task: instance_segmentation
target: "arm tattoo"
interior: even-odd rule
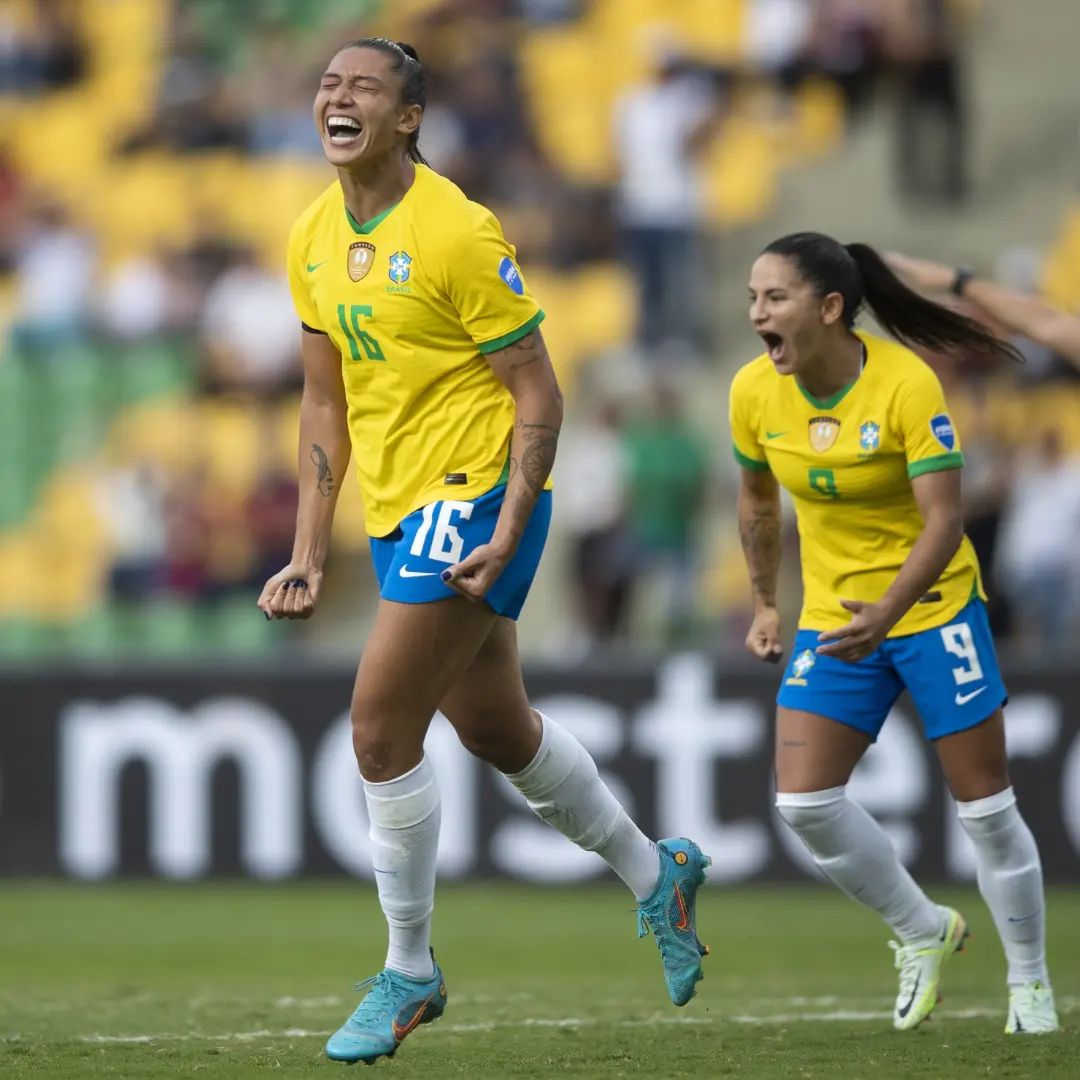
[[[320,494],[325,497],[329,497],[333,493],[334,480],[326,452],[319,444],[312,444],[311,459],[317,468],[317,484]]]
[[[559,434],[559,429],[550,425],[526,422],[518,418],[515,425],[525,445],[520,462],[512,462],[512,470],[515,465],[519,467],[529,488],[537,495],[542,491],[554,464]]]
[[[780,560],[780,524],[779,517],[774,507],[759,507],[752,510],[752,515],[739,521],[740,540],[749,566],[753,591],[766,604],[774,607],[776,578]]]
[[[803,747],[807,745],[806,740],[784,739],[781,745],[784,747]]]
[[[526,353],[524,357],[512,361],[509,366],[512,372],[546,358],[547,354],[542,341],[535,332],[531,332],[508,348]]]

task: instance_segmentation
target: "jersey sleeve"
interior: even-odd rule
[[[907,476],[914,478],[925,473],[962,467],[964,462],[959,437],[947,407],[942,387],[935,373],[927,365],[920,365],[918,371],[907,378],[897,397],[897,425],[907,461]]]
[[[729,417],[734,457],[738,464],[745,468],[762,471],[769,469],[760,440],[758,419],[745,368],[734,377],[729,394]]]
[[[306,271],[306,261],[308,245],[307,230],[303,228],[303,221],[298,221],[291,230],[287,248],[287,270],[289,286],[295,309],[303,325],[307,328],[322,333],[326,331],[310,293]]]
[[[515,260],[515,249],[505,239],[498,221],[490,211],[484,210],[479,214],[468,218],[469,227],[454,238],[454,243],[443,250],[445,288],[465,330],[476,344],[479,351],[486,355],[508,347],[537,327],[544,318],[544,313],[530,293]]]

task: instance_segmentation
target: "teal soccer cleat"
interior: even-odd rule
[[[371,1065],[381,1056],[392,1057],[400,1044],[418,1025],[433,1022],[443,1014],[448,999],[441,969],[435,964],[434,974],[430,980],[415,981],[389,968],[357,985],[356,989],[369,991],[345,1024],[331,1036],[326,1045],[326,1055],[333,1060],[353,1063],[359,1060]]]
[[[699,941],[696,932],[696,893],[705,880],[704,869],[712,863],[695,843],[685,838],[661,840],[657,845],[660,854],[661,872],[656,890],[638,906],[638,937],[645,937],[651,929],[661,954],[668,993],[674,1005],[683,1006],[694,996],[696,984],[703,977],[701,960],[710,950]]]

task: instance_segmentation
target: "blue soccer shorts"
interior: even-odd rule
[[[984,602],[977,597],[944,626],[886,640],[871,655],[852,663],[816,653],[819,631],[799,629],[777,698],[778,706],[813,713],[848,725],[876,739],[891,708],[904,689],[908,690],[921,716],[926,737],[932,741],[979,725],[1008,700],[998,664]]]
[[[461,595],[441,580],[441,572],[464,559],[475,548],[491,540],[507,487],[501,484],[473,501],[443,500],[429,504],[408,515],[391,535],[369,540],[381,598],[407,604],[425,604]],[[498,615],[517,620],[535,576],[546,541],[552,510],[551,491],[541,492],[514,556],[489,590],[484,600]]]

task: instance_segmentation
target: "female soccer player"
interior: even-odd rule
[[[650,928],[658,941],[670,997],[679,1006],[691,998],[705,952],[695,933],[695,896],[709,861],[690,840],[647,840],[603,783],[589,754],[568,731],[530,708],[522,682],[514,623],[527,596],[545,541],[552,506],[548,483],[562,419],[562,397],[538,327],[544,315],[527,289],[495,217],[425,165],[416,145],[426,99],[426,74],[411,47],[376,37],[351,42],[335,53],[321,80],[313,111],[325,154],[339,177],[298,219],[290,236],[287,272],[301,321],[305,381],[300,414],[300,496],[292,562],[266,583],[258,603],[268,618],[308,618],[318,602],[339,485],[354,451],[381,600],[359,667],[351,707],[354,748],[364,783],[379,900],[390,929],[385,969],[367,982],[368,994],[326,1047],[333,1060],[370,1062],[393,1053],[407,1034],[444,1013],[447,988],[429,945],[440,812],[437,785],[422,744],[433,714],[440,708],[470,751],[503,771],[537,814],[576,843],[601,855],[640,899],[639,934]]]
[[[1008,963],[1008,1033],[1053,1032],[1058,1024],[1045,961],[1042,873],[1035,842],[1018,810],[1007,772],[1002,707],[1007,699],[990,637],[977,559],[963,531],[960,492],[961,447],[936,376],[910,349],[854,329],[856,315],[864,302],[894,338],[939,350],[960,349],[1011,355],[1011,350],[974,323],[913,293],[897,279],[872,248],[805,232],[774,241],[755,262],[750,277],[751,320],[768,351],[739,371],[731,388],[730,415],[735,457],[742,467],[738,514],[756,610],[746,645],[757,658],[776,663],[782,654],[776,592],[780,545],[779,484],[790,491],[801,536],[804,607],[778,697],[775,763],[778,812],[807,846],[820,870],[842,890],[885,918],[902,942],[893,946],[900,985],[893,1018],[896,1029],[914,1029],[935,1007],[943,964],[962,945],[967,929],[959,912],[934,904],[904,869],[882,828],[844,793],[851,771],[879,732],[897,696],[907,687],[916,703],[976,852],[978,882],[1003,942]]]

